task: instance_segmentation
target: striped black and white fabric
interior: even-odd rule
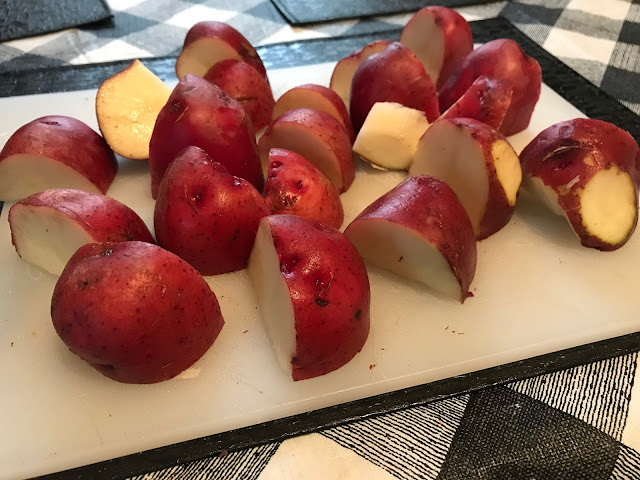
[[[640,479],[640,384],[637,354],[632,354],[347,424],[313,434],[216,456],[135,477],[140,480],[233,479],[251,480],[294,479],[437,479],[441,480],[466,479]],[[410,14],[364,20],[347,20],[301,28],[290,27],[269,0],[107,0],[115,16],[106,23],[0,44],[0,72],[17,72],[47,66],[92,63],[178,54],[187,29],[199,20],[213,19],[230,23],[257,45],[307,38],[334,37],[366,32],[383,32],[405,24]],[[640,115],[640,2],[621,0],[516,0],[463,8],[458,10],[470,20],[504,15],[533,40]]]

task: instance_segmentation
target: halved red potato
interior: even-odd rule
[[[439,117],[438,100],[434,85],[416,56],[409,48],[397,42],[393,42],[382,52],[371,56],[362,62],[353,76],[350,103],[350,113],[354,130],[358,132],[371,108],[377,102],[394,102],[424,112],[428,121],[433,121]]]
[[[440,118],[471,118],[486,124],[500,131],[502,125],[511,103],[513,91],[508,82],[483,76],[477,78],[469,88]]]
[[[343,125],[352,144],[355,139],[355,133],[348,112],[344,103],[338,94],[329,88],[320,85],[312,84],[305,84],[293,88],[284,93],[277,101],[273,109],[272,119],[275,119],[287,111],[299,108],[309,108],[322,111],[331,115]]]
[[[375,166],[391,170],[398,170],[407,169],[413,160],[419,140],[429,126],[424,112],[406,107],[397,103],[385,102],[376,102],[369,112],[353,146],[353,151],[366,161]]]
[[[149,157],[152,197],[156,197],[160,182],[168,166],[182,149],[189,146],[196,146],[205,150],[210,156],[223,165],[232,175],[245,179],[262,192],[264,180],[253,127],[250,119],[240,103],[217,86],[195,75],[187,75],[178,84],[158,116],[150,142]]]
[[[351,185],[355,177],[355,170],[350,142],[346,132],[340,122],[327,113],[307,108],[299,108],[286,112],[271,123],[259,141],[260,155],[264,164],[267,165],[269,152],[273,148],[283,148],[296,152],[315,164],[340,192],[346,191]]]
[[[182,79],[186,74],[194,74],[202,77],[217,63],[226,60],[243,60],[255,68],[263,77],[267,77],[266,70],[256,50],[242,34],[228,24],[215,21],[203,21],[195,24],[188,32],[185,38],[182,50],[177,59],[175,68],[178,79]]]
[[[477,255],[475,234],[468,215],[453,190],[445,183],[433,177],[421,175],[407,179],[372,203],[351,222],[343,233],[355,246],[366,261],[405,277],[423,283],[431,288],[463,303],[468,296],[469,287],[475,274]]]
[[[54,188],[73,188],[95,193],[106,193],[116,174],[118,165],[114,154],[103,138],[86,124],[74,118],[63,116],[45,116],[32,121],[19,128],[9,139],[0,153],[0,201],[13,201],[44,190]]]
[[[473,49],[473,44],[471,28],[466,20],[454,10],[439,6],[422,7],[408,22],[401,33],[400,42],[408,47],[415,53],[438,90],[461,64],[464,59]]]
[[[351,86],[353,76],[361,63],[373,54],[382,52],[392,42],[388,40],[377,40],[354,52],[338,61],[333,71],[330,81],[330,89],[337,93],[343,101],[348,110],[350,103]]]
[[[433,176],[447,183],[454,191],[467,211],[478,240],[481,240],[497,232],[507,224],[513,213],[522,176],[519,158],[504,136],[489,126],[471,119],[442,119],[432,124],[419,142],[414,161],[409,170],[410,175],[428,175]]]
[[[439,93],[440,110],[444,111],[456,102],[470,87],[476,79],[482,75],[507,82],[512,87],[512,96],[511,103],[502,123],[500,131],[506,136],[515,134],[527,128],[532,114],[541,92],[541,71],[539,63],[533,58],[525,54],[515,41],[508,39],[497,39],[484,44],[471,52],[464,60],[461,66],[448,80]]]
[[[637,142],[629,133],[607,122],[591,119],[577,118],[555,124],[543,131],[526,146],[520,155],[525,181],[525,186],[553,211],[566,218],[584,246],[606,251],[618,249],[626,243],[634,231],[638,220],[638,190],[636,157],[640,154]]]
[[[8,217],[12,243],[21,258],[55,275],[60,275],[65,265],[78,248],[89,243],[134,241],[155,242],[143,220],[129,207],[114,199],[106,196],[73,189],[50,189],[32,195],[16,203],[10,208]]]
[[[272,215],[262,219],[249,263],[249,274],[256,292],[263,323],[273,345],[280,367],[295,380],[302,380],[326,374],[343,366],[361,350],[369,334],[370,290],[366,268],[357,250],[342,233],[312,220],[292,215]]]
[[[255,131],[259,131],[270,123],[275,101],[269,83],[256,69],[246,62],[238,60],[225,60],[216,64],[204,75],[204,79],[213,83],[237,100],[242,106],[251,119]]]
[[[240,270],[246,267],[260,219],[271,212],[261,195],[249,182],[231,175],[223,165],[212,160],[203,149],[188,146],[172,162],[160,184],[154,214],[154,224],[158,245],[176,254],[194,267],[203,275],[213,275]]]
[[[265,200],[270,209],[272,214],[292,214],[315,220],[325,225],[335,228],[340,228],[344,218],[343,208],[338,190],[315,165],[305,158],[298,154],[289,150],[276,148],[270,149],[268,171],[264,194]]]

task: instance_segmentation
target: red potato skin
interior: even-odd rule
[[[269,152],[272,148],[287,147],[283,145],[275,145],[271,138],[272,132],[284,123],[295,123],[324,142],[335,155],[340,169],[342,184],[338,189],[341,194],[351,186],[355,178],[355,168],[350,141],[342,125],[333,117],[327,113],[306,108],[299,108],[286,112],[271,123],[259,141],[260,156],[267,161]],[[308,161],[313,159],[307,156]]]
[[[559,206],[564,210],[574,230],[580,238],[582,245],[604,251],[615,250],[624,244],[634,231],[635,226],[624,241],[617,245],[607,244],[595,236],[589,234],[583,227],[580,211],[580,192],[591,178],[599,171],[607,169],[614,165],[623,171],[629,173],[638,190],[638,167],[636,160],[640,152],[638,144],[630,134],[610,123],[593,119],[577,118],[555,124],[544,130],[529,143],[519,155],[524,175],[538,178],[546,185],[556,192]],[[592,157],[586,162],[586,157]]]
[[[232,60],[225,60],[214,65],[203,78],[218,86],[239,102],[251,119],[255,131],[259,131],[269,124],[275,103],[270,85],[265,78],[253,67],[244,61]]]
[[[270,209],[272,214],[286,214],[297,215],[318,221],[324,225],[338,229],[342,224],[344,217],[343,207],[337,189],[322,173],[319,169],[308,160],[295,152],[283,149],[272,149],[269,153],[269,163],[264,195],[265,200]]]
[[[368,337],[370,326],[370,290],[368,276],[364,263],[357,250],[341,232],[311,220],[291,215],[276,215],[268,217],[273,240],[280,259],[280,268],[289,289],[294,310],[296,334],[296,354],[292,361],[292,376],[294,380],[302,380],[326,374],[346,364],[361,350]]]
[[[271,212],[260,194],[251,184],[230,174],[222,165],[214,161],[202,150],[196,147],[189,147],[182,151],[169,167],[160,185],[154,213],[154,224],[158,245],[174,253],[189,263],[203,275],[213,275],[240,270],[246,267],[254,242],[260,219]]]
[[[196,362],[213,344],[224,324],[217,298],[202,277],[193,268],[176,256],[152,244],[141,242],[86,244],[73,255],[57,282],[52,296],[51,315],[55,330],[69,349],[105,376],[123,383],[155,383],[172,378]]]
[[[8,220],[11,225],[13,215],[19,208],[30,207],[52,208],[58,210],[75,222],[83,226],[97,242],[111,242],[136,241],[155,243],[153,237],[144,222],[134,211],[124,204],[110,197],[74,189],[50,189],[32,195],[14,204],[9,211]],[[12,243],[20,254],[17,243],[16,245],[12,232]]]
[[[256,69],[266,80],[267,72],[256,50],[246,38],[239,32],[231,26],[222,22],[212,21],[203,21],[195,24],[188,31],[183,44],[183,49],[196,40],[203,38],[218,38],[223,40],[233,48],[243,59],[246,62]]]
[[[440,118],[444,119],[455,118],[471,118],[486,124],[499,131],[510,105],[513,92],[511,87],[507,82],[483,76],[477,78],[469,88]]]
[[[326,113],[331,114],[343,125],[352,145],[355,140],[355,132],[353,128],[349,114],[344,103],[338,94],[329,88],[315,84],[305,84],[293,88],[284,93],[278,100],[273,111],[273,117],[274,119],[281,115],[287,111],[297,108],[314,108],[304,102],[291,103],[295,101],[291,97],[306,90],[310,94],[320,95],[326,99],[327,103],[331,105],[335,111],[335,116],[330,111],[322,110]],[[290,103],[289,108],[284,106]]]
[[[465,59],[461,66],[449,79],[443,87],[439,94],[440,109],[444,111],[452,105],[464,94],[477,78],[483,75],[502,80],[511,85],[513,91],[511,104],[499,131],[506,136],[513,135],[527,128],[532,114],[540,95],[541,87],[541,71],[539,63],[534,59],[526,55],[515,41],[508,39],[498,39],[487,43],[472,51]]]
[[[435,121],[439,116],[438,100],[434,85],[416,56],[405,46],[397,42],[393,42],[382,52],[371,56],[361,63],[353,77],[350,104],[350,113],[353,126],[357,133],[360,129],[369,111],[375,102],[395,102],[414,109],[424,112],[429,122]]]
[[[156,197],[160,182],[168,166],[182,149],[188,146],[196,146],[202,148],[215,160],[224,165],[232,175],[245,179],[261,191],[264,185],[264,180],[253,127],[250,119],[239,102],[234,99],[217,86],[195,75],[186,75],[176,86],[167,103],[159,113],[150,141],[149,156],[152,196]]]
[[[19,128],[9,139],[0,153],[0,161],[14,154],[31,154],[56,159],[76,170],[89,179],[102,193],[106,193],[114,179],[118,169],[118,164],[114,153],[103,138],[87,125],[79,120],[65,116],[45,116],[32,121]]]
[[[349,224],[344,233],[348,239],[350,227],[359,221],[379,219],[405,226],[420,234],[425,240],[439,249],[446,259],[460,284],[463,297],[462,302],[466,299],[468,291],[475,274],[477,257],[476,237],[469,216],[453,190],[444,182],[434,177],[426,175],[418,175],[407,179],[369,205]]]

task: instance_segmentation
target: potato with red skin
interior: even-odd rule
[[[178,84],[173,91],[167,103],[159,113],[150,142],[149,156],[152,196],[156,198],[158,187],[166,169],[180,151],[187,146],[196,146],[205,150],[210,156],[223,165],[233,175],[247,180],[262,192],[264,180],[253,127],[250,119],[240,103],[226,93],[219,87],[195,75],[187,75]]]
[[[242,106],[251,119],[255,131],[259,131],[270,123],[275,103],[269,82],[258,71],[246,62],[238,60],[226,60],[216,64],[204,75],[204,79],[213,83],[237,100]]]
[[[457,11],[441,6],[429,6],[421,9],[408,21],[401,34],[400,41],[414,52],[421,62],[438,91],[461,64],[464,59],[473,49],[473,42],[471,29],[467,21]]]
[[[467,211],[478,240],[482,240],[502,229],[508,222],[512,216],[522,178],[522,172],[518,156],[504,136],[496,130],[487,125],[472,119],[456,118],[452,119],[442,119],[432,124],[419,141],[414,161],[409,170],[410,175],[428,175],[433,176],[447,183],[454,191]]]
[[[329,88],[315,84],[305,84],[293,88],[284,93],[277,101],[273,110],[272,118],[275,119],[287,111],[299,108],[309,108],[322,111],[331,115],[343,125],[352,144],[355,139],[355,133],[352,126],[349,114],[344,103],[338,94]]]
[[[636,228],[638,217],[638,166],[636,161],[640,152],[637,142],[629,133],[607,122],[591,119],[577,118],[555,124],[544,130],[525,147],[520,156],[527,189],[536,195],[556,213],[565,217],[579,238],[583,246],[605,251],[616,250],[627,242]]]
[[[213,275],[240,270],[246,267],[260,219],[270,213],[267,205],[257,190],[249,183],[228,173],[224,166],[212,160],[201,148],[187,147],[176,158],[169,167],[160,185],[154,213],[154,224],[158,245],[176,254],[193,266],[203,275]]]
[[[343,101],[348,110],[350,104],[351,88],[353,76],[361,63],[373,54],[382,52],[392,42],[388,40],[377,40],[354,52],[349,55],[339,60],[334,68],[330,81],[330,89],[337,93]]]
[[[529,124],[531,116],[540,96],[542,79],[540,65],[535,59],[525,54],[515,41],[508,39],[497,39],[484,44],[471,52],[460,67],[448,80],[439,93],[439,100],[440,110],[444,111],[456,102],[471,86],[476,79],[482,75],[507,82],[512,87],[512,96],[511,103],[501,126],[500,131],[506,136],[513,135],[527,128]]]
[[[290,215],[272,215],[262,219],[249,264],[249,271],[259,302],[262,320],[272,342],[281,368],[297,381],[323,375],[342,367],[361,350],[369,334],[370,290],[366,268],[357,250],[342,233],[312,220]]]
[[[20,199],[43,190],[54,188],[74,188],[96,193],[106,193],[114,179],[118,169],[118,165],[115,155],[102,137],[87,125],[79,120],[65,116],[46,116],[34,120],[19,128],[8,140],[0,153],[0,201],[11,201]]]
[[[177,256],[155,245],[143,242],[106,243],[84,245],[72,257],[55,285],[51,303],[51,316],[56,332],[71,351],[108,378],[125,383],[155,383],[170,379],[194,364],[213,344],[225,323],[216,297],[200,274]]]
[[[327,226],[340,229],[344,218],[343,208],[338,191],[335,187],[310,161],[298,154],[289,150],[273,148],[269,153],[269,163],[264,195],[265,200],[270,209],[272,214],[292,214],[315,220]]]
[[[444,119],[453,118],[470,118],[486,124],[499,131],[510,106],[513,93],[511,86],[504,81],[483,76],[477,78],[465,93],[445,112],[439,117]]]
[[[377,102],[394,102],[424,112],[429,122],[435,121],[439,116],[438,99],[434,85],[421,63],[415,55],[409,48],[397,42],[393,42],[382,52],[371,56],[362,62],[353,76],[350,101],[350,113],[353,126],[356,132],[359,131],[373,105]]]
[[[366,261],[400,275],[423,283],[435,290],[465,303],[471,283],[475,274],[477,255],[475,234],[470,219],[455,193],[447,184],[433,177],[419,175],[407,179],[366,207],[345,229],[344,234],[356,247]]]
[[[269,152],[273,148],[284,148],[298,153],[313,163],[333,184],[341,193],[347,190],[351,185],[355,177],[355,169],[351,144],[346,132],[340,122],[327,113],[307,108],[299,108],[286,112],[271,123],[259,141],[259,149],[262,162],[267,165]]]
[[[34,194],[14,204],[9,211],[8,219],[11,232],[12,243],[21,258],[55,275],[59,275],[68,261],[78,248],[89,243],[133,241],[155,242],[143,220],[129,207],[114,199],[106,196],[73,189],[52,189]]]
[[[176,76],[181,79],[188,74],[193,74],[203,77],[207,71],[217,63],[221,61],[232,59],[245,61],[253,67],[266,79],[267,75],[266,70],[256,50],[244,36],[230,25],[215,21],[203,21],[195,24],[188,31],[183,44],[183,48],[176,61]]]

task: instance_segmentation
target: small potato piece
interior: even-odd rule
[[[249,264],[249,273],[257,295],[262,321],[274,347],[280,367],[296,381],[324,375],[345,365],[361,350],[369,334],[370,289],[366,268],[358,252],[341,232],[302,217],[289,215],[272,215],[262,219]]]
[[[237,100],[242,106],[251,119],[255,132],[260,131],[270,123],[275,103],[270,85],[266,79],[254,68],[246,62],[238,60],[226,60],[216,64],[205,74],[204,79],[213,83]]]
[[[309,161],[300,155],[288,150],[273,148],[269,153],[269,164],[264,196],[272,214],[292,214],[315,220],[327,226],[340,229],[344,218],[343,208],[338,191],[332,183]]]
[[[14,204],[9,211],[8,219],[10,225],[12,242],[19,256],[25,260],[55,275],[60,275],[65,265],[78,248],[89,243],[133,241],[132,240],[154,243],[153,237],[140,217],[127,206],[112,198],[79,190],[67,189],[53,189],[34,194]]]
[[[56,188],[73,188],[95,193],[106,193],[116,175],[118,165],[114,154],[103,138],[83,122],[67,116],[48,116],[36,119],[19,128],[9,139],[0,153],[0,201],[13,201],[47,189]]]
[[[62,340],[71,351],[105,376],[123,383],[155,383],[172,378],[196,362],[213,344],[224,324],[217,298],[203,278],[192,267],[175,255],[155,245],[142,242],[107,243],[84,245],[73,255],[57,282],[52,296],[51,313],[54,328]]]
[[[224,166],[214,161],[202,150],[196,147],[188,147],[179,154],[169,167],[160,185],[154,213],[154,224],[158,245],[176,254],[189,263],[203,275],[213,275],[235,271],[246,268],[260,219],[270,213],[267,205],[257,190],[249,183],[228,173]]]

